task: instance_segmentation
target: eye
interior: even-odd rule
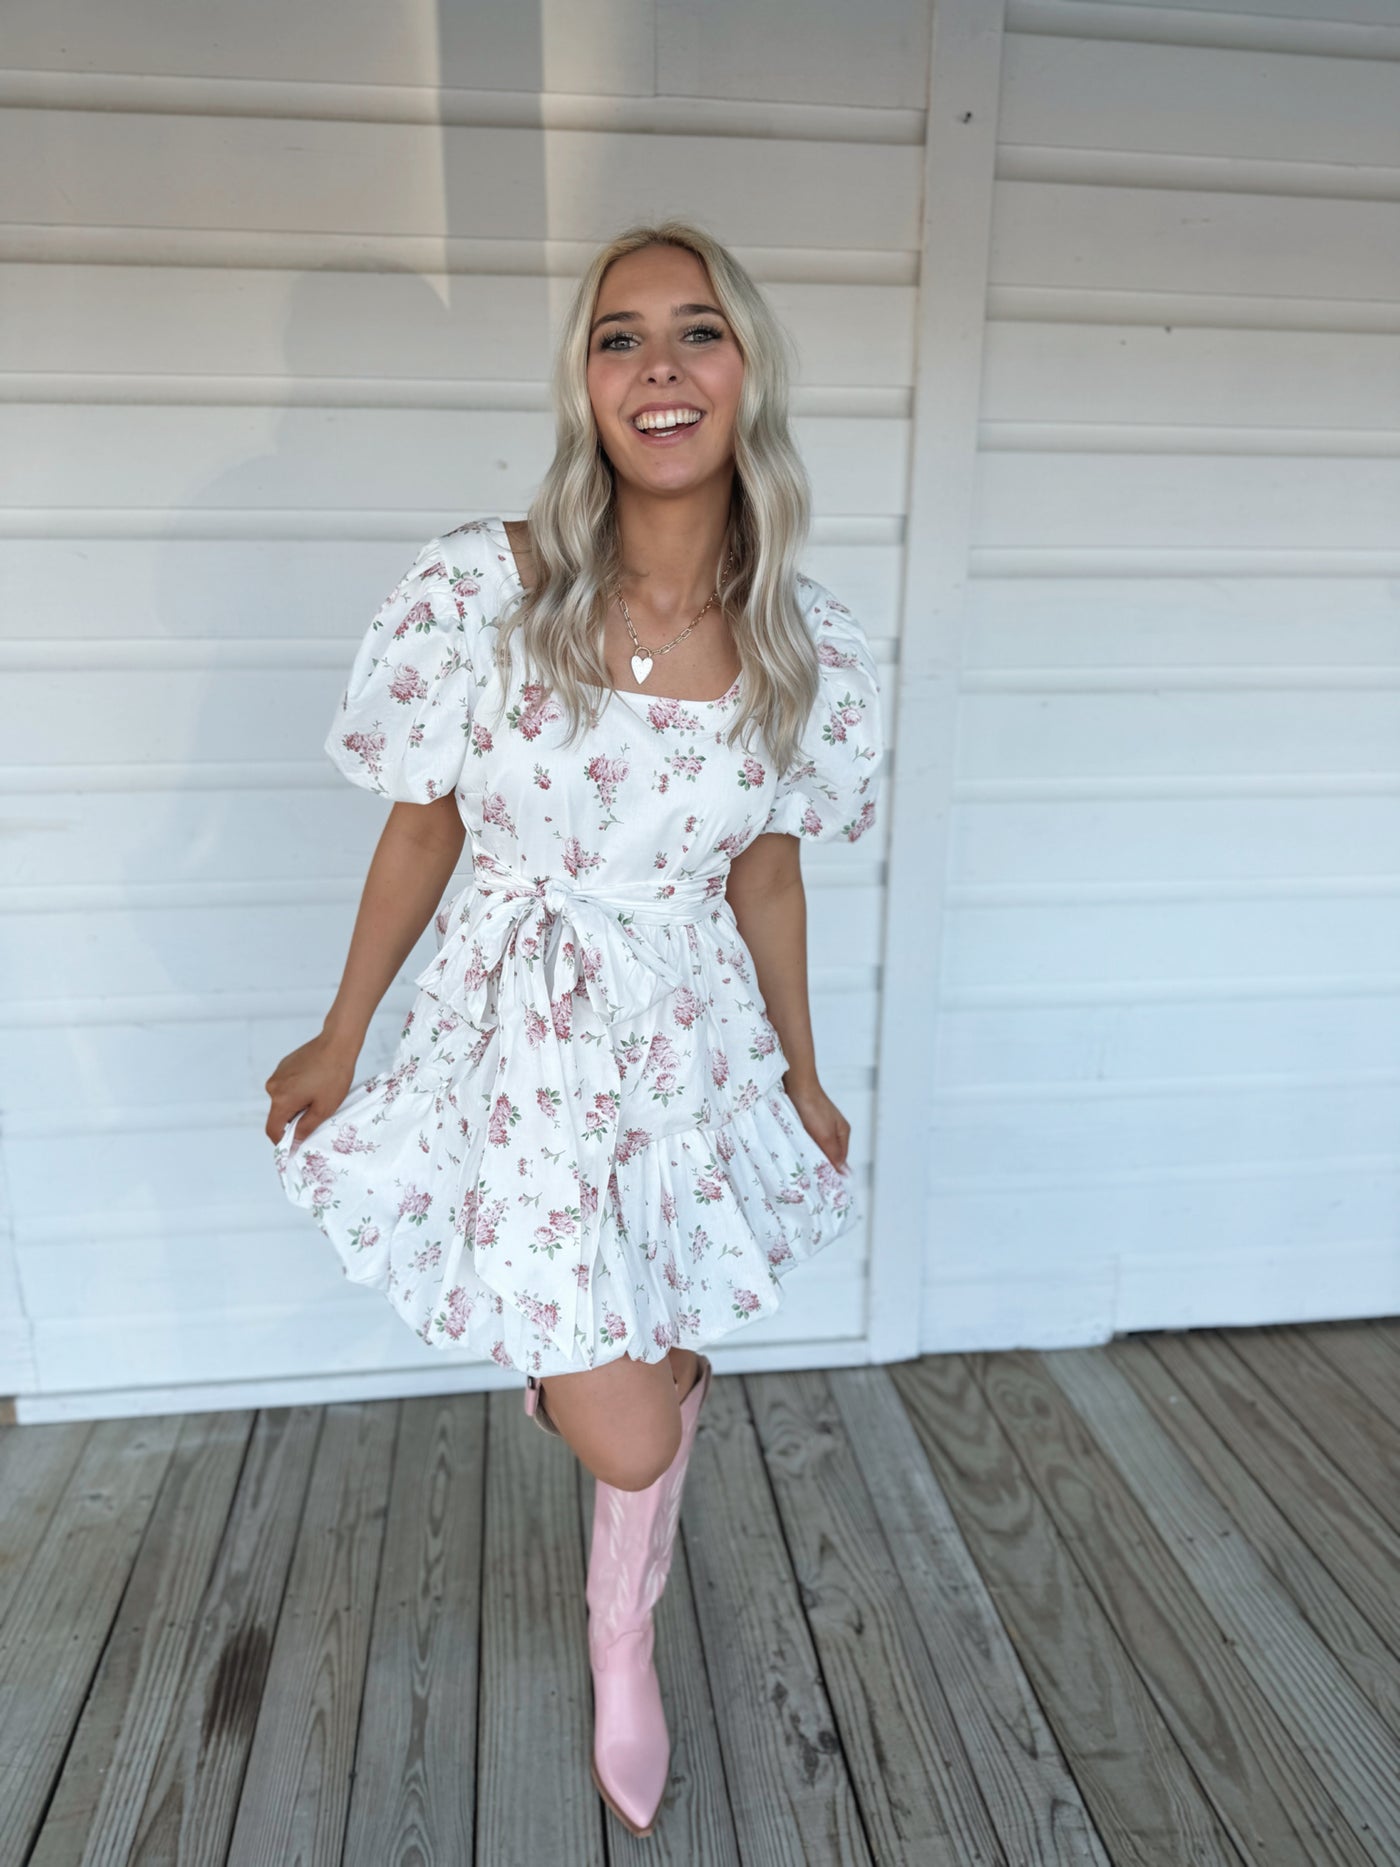
[[[631,348],[636,340],[636,333],[625,331],[617,331],[606,335],[599,341],[598,350],[619,350]],[[698,336],[706,343],[722,340],[725,334],[720,328],[707,324],[688,326],[682,335],[688,340]]]

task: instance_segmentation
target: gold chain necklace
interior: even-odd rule
[[[640,684],[648,678],[656,657],[667,652],[685,638],[718,599],[717,587],[702,609],[682,631],[669,643],[653,652],[644,648],[636,633],[619,585],[614,593],[621,608],[629,633],[637,651],[631,657],[631,667],[636,681]],[[732,551],[727,553],[722,572],[727,571],[732,561]]]

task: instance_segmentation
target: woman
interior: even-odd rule
[[[668,1737],[652,1655],[652,1611],[668,1574],[686,1466],[711,1369],[700,1347],[779,1307],[781,1277],[854,1221],[846,1119],[821,1087],[812,1054],[799,839],[857,838],[871,825],[882,734],[875,668],[862,629],[830,592],[798,572],[809,512],[806,480],[788,434],[785,339],[752,280],[725,249],[696,228],[672,222],[626,232],[594,257],[563,328],[556,368],[557,452],[525,524],[474,520],[430,541],[372,619],[325,747],[346,777],[395,801],[365,885],[342,983],[321,1032],[272,1071],[268,1127],[284,1189],[328,1234],[350,1278],[379,1288],[430,1347],[464,1347],[526,1372],[526,1411],[565,1440],[597,1482],[586,1591],[595,1697],[594,1776],[601,1794],[632,1833],[648,1834],[667,1780]],[[473,879],[437,915],[438,942],[388,1073],[352,1083],[370,1017],[441,901],[470,827]]]

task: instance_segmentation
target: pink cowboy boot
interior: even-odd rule
[[[593,1779],[603,1799],[633,1835],[648,1835],[668,1781],[669,1740],[655,1664],[653,1607],[661,1597],[670,1569],[684,1482],[699,1415],[710,1385],[711,1363],[699,1355],[695,1382],[681,1403],[682,1440],[669,1468],[640,1492],[617,1489],[597,1479],[586,1591],[590,1656],[594,1689]]]

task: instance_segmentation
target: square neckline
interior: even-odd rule
[[[612,686],[601,688],[592,683],[582,683],[590,692],[616,695],[625,701],[658,702],[680,706],[702,707],[711,709],[725,705],[735,696],[743,682],[743,668],[726,692],[717,698],[708,700],[689,699],[638,690],[625,690]],[[521,594],[525,594],[525,586],[504,520],[498,515],[484,521],[487,528],[503,547],[502,560],[507,577]]]

